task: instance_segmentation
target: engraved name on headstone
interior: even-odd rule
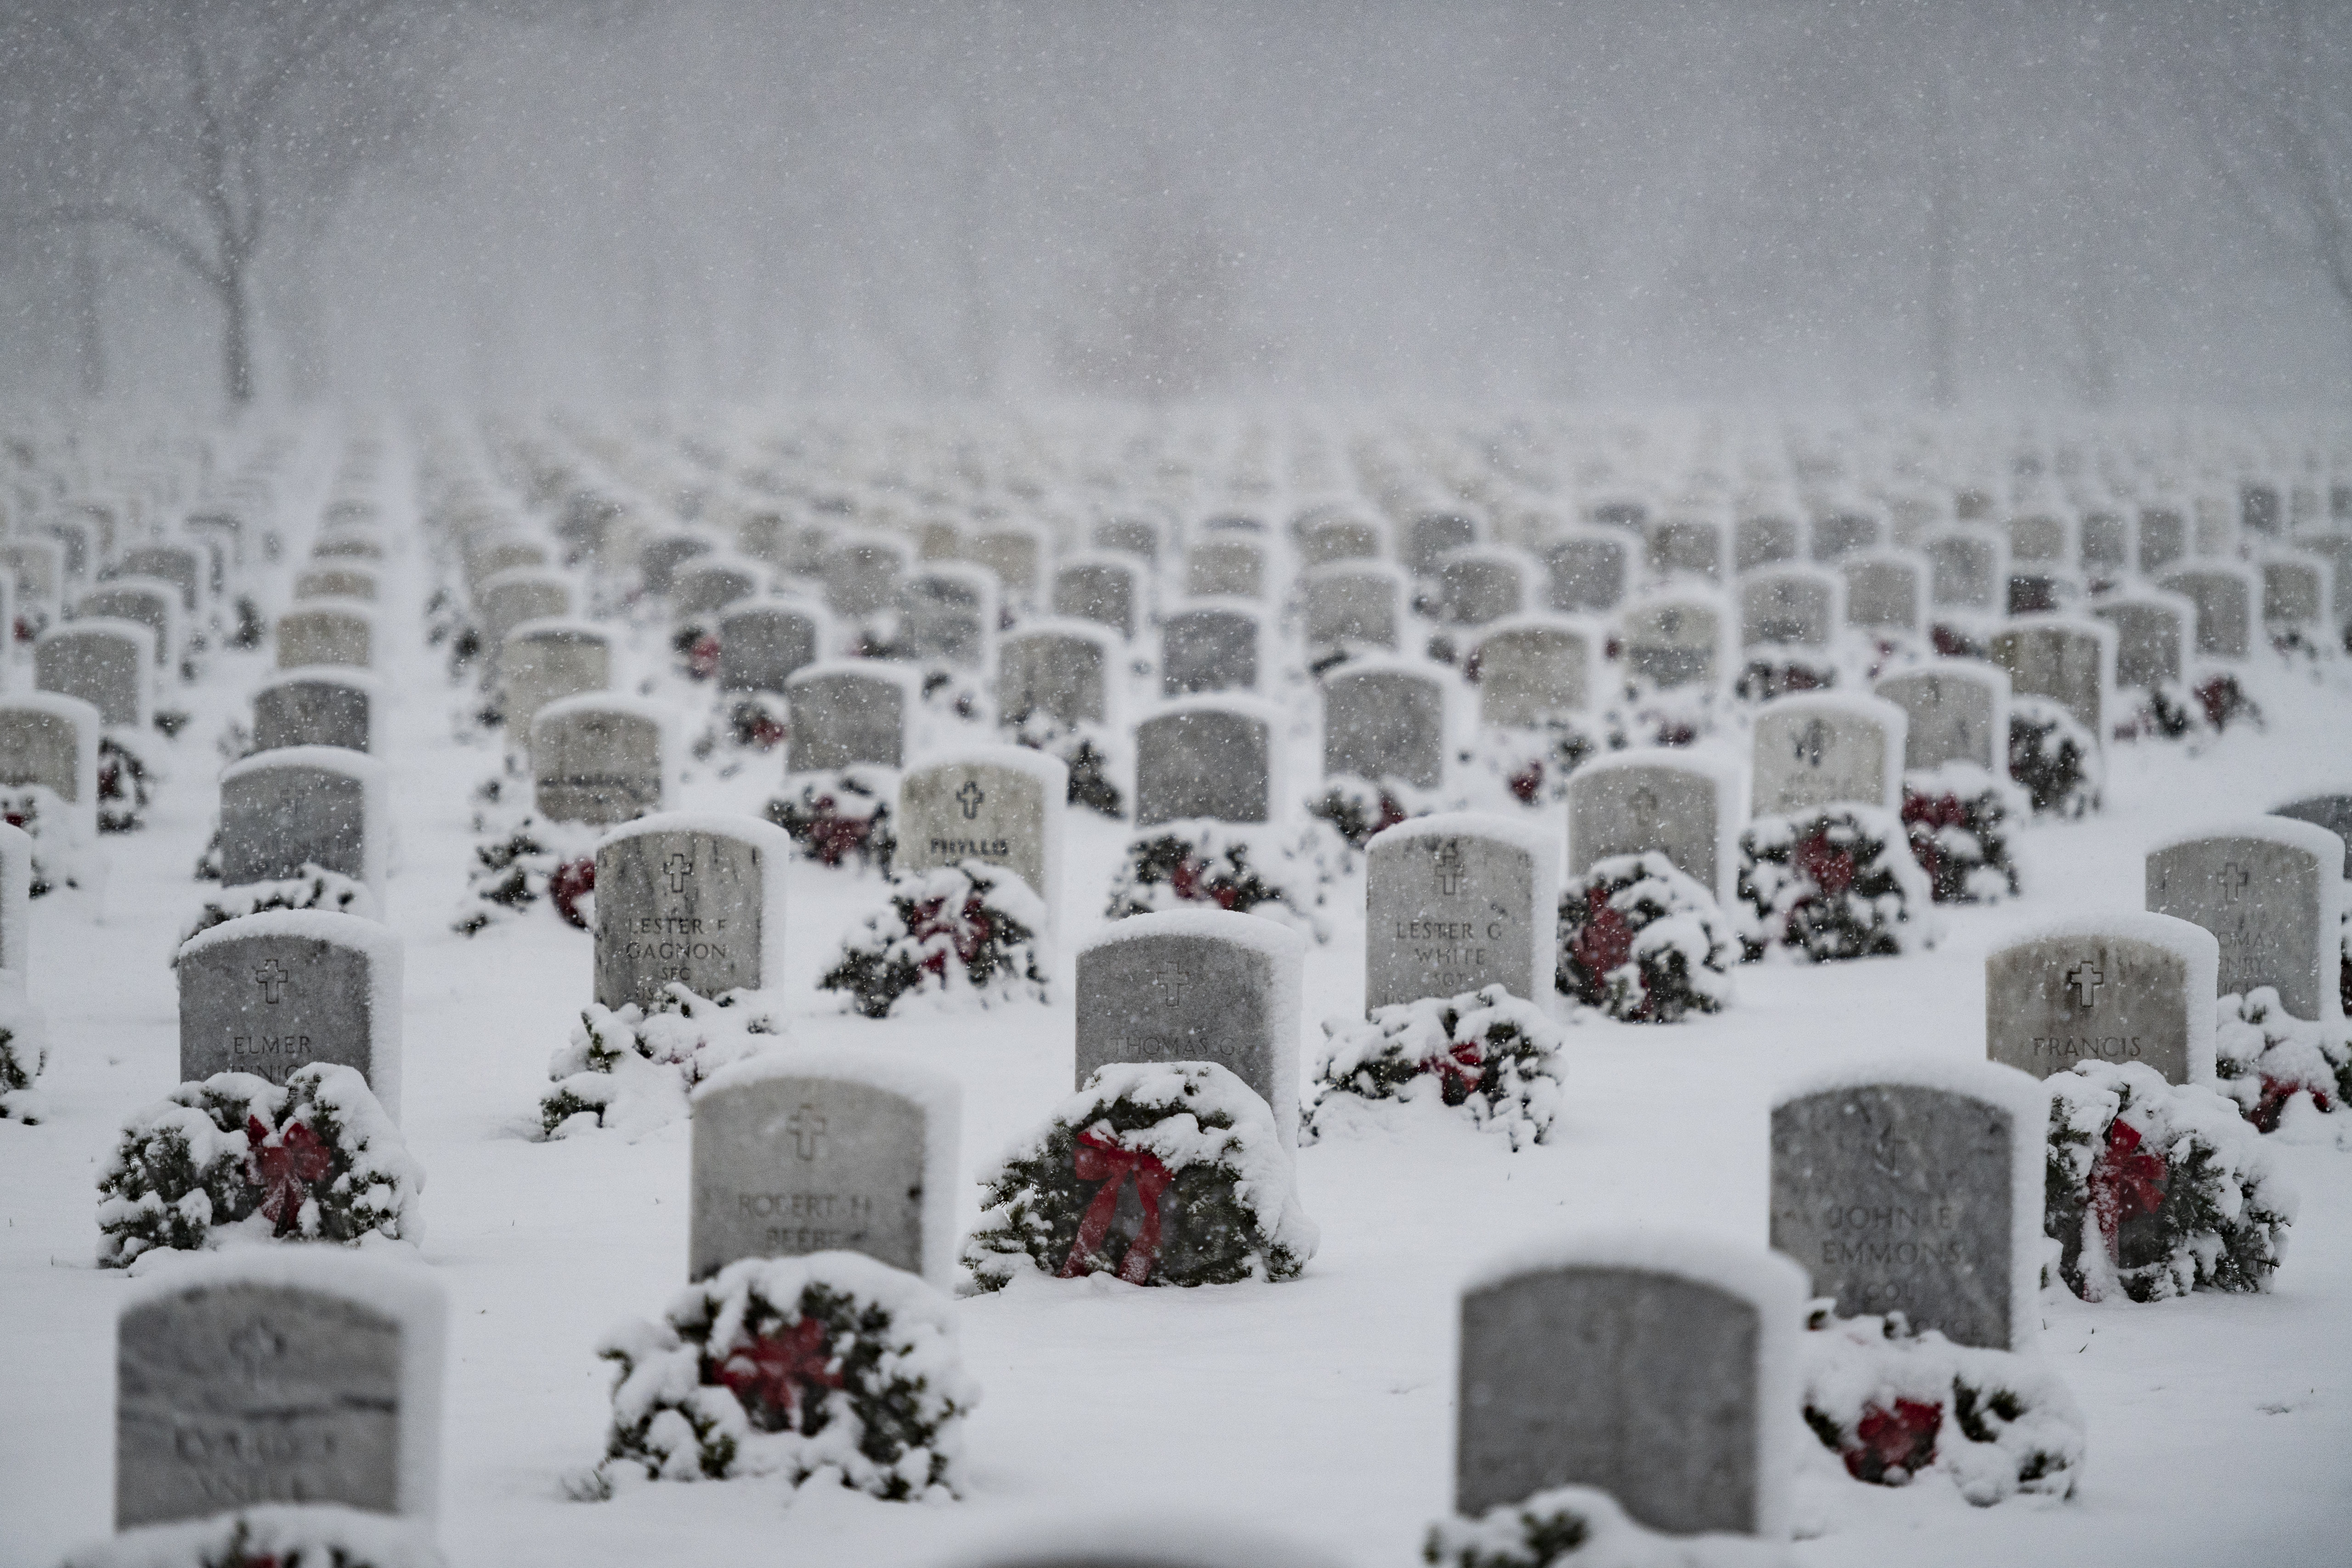
[[[2220,944],[2217,982],[2221,994],[2243,994],[2258,986],[2275,986],[2284,1010],[2305,1020],[2332,1020],[2341,1016],[2338,968],[2345,843],[2334,833],[2307,822],[2272,816],[2227,824],[2160,841],[2146,857],[2145,901],[2148,910],[2190,921],[2213,933]]]
[[[674,982],[708,999],[739,988],[767,989],[782,984],[785,918],[783,869],[792,858],[791,841],[782,829],[761,820],[701,813],[666,813],[640,818],[607,833],[595,850],[594,997],[599,1005],[616,1008],[630,1003],[650,1007]]]
[[[402,938],[378,921],[332,911],[276,910],[243,915],[206,930],[182,945],[174,958],[178,986],[180,1082],[195,1081],[226,1071],[248,1072],[281,1086],[293,1071],[317,1061],[350,1067],[361,1074],[392,1119],[399,1120],[402,1099]]]
[[[1553,990],[1560,847],[1558,839],[1505,817],[1482,813],[1441,813],[1396,825],[1374,836],[1367,844],[1366,1010],[1431,997],[1449,997],[1498,984],[1521,999],[1544,1003]]]
[[[898,788],[896,866],[913,871],[977,860],[1013,871],[1053,910],[1058,905],[1065,804],[1068,788],[1066,766],[1057,759],[1021,746],[986,746],[963,749],[908,771]]]
[[[1987,953],[1985,978],[1988,1058],[2042,1079],[2085,1062],[2142,1062],[2173,1083],[2212,1080],[2219,947],[2212,933],[2186,920],[2139,911],[2113,911],[2097,916],[2042,923],[2011,935]]]

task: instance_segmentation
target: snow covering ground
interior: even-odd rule
[[[407,943],[404,1132],[428,1176],[424,1253],[451,1299],[440,1536],[453,1563],[924,1563],[1031,1522],[1183,1516],[1270,1530],[1364,1566],[1407,1563],[1451,1498],[1454,1295],[1459,1279],[1496,1252],[1570,1226],[1669,1226],[1764,1244],[1768,1102],[1777,1085],[1862,1058],[1982,1058],[1982,955],[2009,931],[2053,916],[2140,908],[2142,848],[2160,834],[2352,781],[2352,672],[2265,661],[2250,680],[2269,726],[2234,729],[2197,757],[2164,742],[2116,747],[2105,812],[2082,824],[2025,826],[2014,841],[2027,893],[2000,908],[1947,912],[1943,941],[1924,954],[1812,968],[1748,966],[1724,1015],[1663,1028],[1588,1021],[1568,1027],[1568,1096],[1551,1142],[1519,1152],[1433,1104],[1300,1151],[1300,1193],[1323,1245],[1301,1280],[1184,1290],[1039,1280],[957,1304],[966,1360],[985,1394],[968,1431],[962,1502],[900,1505],[817,1486],[793,1496],[774,1480],[638,1486],[603,1504],[568,1500],[562,1479],[601,1457],[612,1371],[591,1349],[616,1320],[656,1314],[686,1280],[688,1128],[530,1142],[549,1060],[590,994],[591,941],[541,905],[470,940],[450,931],[471,846],[469,791],[497,765],[493,742],[456,738],[457,693],[423,642],[424,552],[413,542],[391,574],[388,763],[398,840],[387,917]],[[1970,1509],[1941,1480],[1889,1490],[1809,1473],[1797,1502],[1802,1564],[2342,1563],[2352,1547],[2352,1162],[2334,1121],[2306,1116],[2272,1142],[2304,1205],[2273,1293],[2096,1307],[2044,1295],[2045,1346],[2089,1416],[2089,1458],[2075,1499]],[[175,991],[165,959],[203,894],[190,876],[215,808],[216,735],[266,669],[266,655],[214,652],[190,730],[158,750],[171,771],[144,832],[104,841],[113,870],[101,898],[60,893],[33,906],[33,994],[52,1024],[47,1122],[0,1127],[0,1564],[44,1564],[110,1528],[113,1316],[130,1281],[96,1267],[95,1180],[123,1119],[176,1082]],[[1074,1026],[1066,984],[1054,1005],[866,1022],[813,989],[845,932],[882,898],[877,876],[796,862],[790,870],[788,1012],[799,1042],[904,1047],[964,1084],[963,1168],[971,1174],[1069,1092]],[[1362,994],[1361,868],[1333,891],[1331,941],[1308,951],[1302,1066],[1312,1062],[1323,1016],[1357,1014]],[[1073,810],[1064,888],[1064,952],[1097,928],[1123,830]],[[694,766],[683,805],[754,811],[779,782],[773,752],[724,779]],[[398,462],[386,466],[395,527],[406,515]],[[649,670],[663,656],[649,627],[634,655]],[[979,1188],[958,1193],[960,1225],[972,1222]]]

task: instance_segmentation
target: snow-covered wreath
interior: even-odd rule
[[[2105,776],[2098,741],[2061,705],[2044,699],[2019,695],[2011,700],[2009,742],[2010,775],[2026,791],[2035,814],[2075,819],[2098,807]]]
[[[2279,1263],[2297,1201],[2275,1175],[2261,1136],[2243,1120],[2237,1103],[2209,1086],[2170,1084],[2146,1064],[2086,1062],[2047,1079],[2052,1096],[2045,1182],[2045,1229],[2061,1245],[2060,1274],[2074,1294],[2093,1302],[2120,1296],[2145,1302],[2184,1295],[2194,1289],[2248,1292],[2263,1289]]]
[[[2267,986],[2218,999],[2215,1044],[2217,1087],[2239,1105],[2248,1121],[2261,1132],[2275,1131],[2289,1103],[2298,1095],[2308,1095],[2316,1110],[2326,1113],[2352,1101],[2352,1045],[2339,1030],[2294,1016],[2284,1009],[2275,988]]]
[[[225,887],[208,898],[181,939],[182,942],[215,926],[248,914],[276,910],[318,910],[373,919],[377,916],[376,900],[361,881],[307,862],[294,878]]]
[[[625,1323],[604,1337],[597,1352],[618,1365],[606,1458],[596,1472],[601,1492],[617,1477],[688,1480],[782,1473],[793,1485],[830,1471],[843,1485],[891,1501],[953,1496],[963,1417],[978,1404],[979,1389],[961,1366],[950,1302],[919,1278],[855,1253],[824,1252],[799,1258],[740,1259],[680,1294],[659,1320]]]
[[[1423,1560],[1435,1568],[1780,1568],[1787,1562],[1785,1548],[1773,1542],[1727,1533],[1687,1536],[1656,1533],[1629,1517],[1611,1494],[1596,1489],[1572,1485],[1545,1489],[1518,1501],[1497,1505],[1475,1520],[1447,1517],[1433,1525],[1423,1545]]]
[[[188,1083],[131,1117],[99,1182],[100,1265],[126,1268],[152,1249],[204,1249],[229,1239],[264,1241],[278,1238],[355,1244],[373,1238],[416,1242],[423,1227],[417,1202],[425,1180],[391,1120],[355,1068],[317,1062],[295,1070],[282,1088],[252,1074],[227,1072]]]
[[[1324,902],[1324,888],[1337,873],[1332,858],[1344,854],[1318,824],[1301,837],[1265,826],[1235,825],[1207,819],[1181,819],[1156,825],[1129,844],[1111,884],[1105,915],[1113,920],[1202,905],[1279,919],[1320,942],[1328,939],[1328,929],[1316,913]]]
[[[1735,921],[1747,959],[1779,952],[1815,962],[1906,952],[1926,944],[1932,893],[1927,879],[1909,851],[1906,831],[1895,815],[1879,808],[1843,804],[1792,816],[1759,816],[1742,834]]]
[[[1717,1013],[1730,1000],[1730,969],[1739,957],[1732,931],[1711,894],[1656,851],[1603,858],[1590,867],[1580,882],[1563,890],[1559,906],[1557,989],[1623,1022],[1676,1023],[1694,1011]]]
[[[1265,1101],[1223,1067],[1207,1062],[1107,1065],[1055,1110],[1044,1128],[1017,1143],[983,1179],[983,1214],[962,1247],[962,1259],[983,1289],[999,1289],[1024,1273],[1064,1278],[1102,1272],[1137,1285],[1190,1286],[1295,1278],[1313,1255],[1320,1237],[1296,1200],[1293,1161]]]
[[[1547,1138],[1560,1105],[1564,1075],[1561,1032],[1538,1006],[1496,985],[1449,998],[1430,998],[1376,1008],[1368,1022],[1330,1021],[1306,1121],[1310,1138],[1335,1129],[1351,1103],[1434,1099],[1448,1106],[1465,1108],[1476,1126],[1507,1134],[1513,1151]]]
[[[2028,802],[2017,789],[1971,763],[1953,761],[1937,769],[1906,774],[1901,815],[1913,857],[1928,879],[1934,902],[1990,903],[2019,892],[2018,874],[2009,850],[2008,823]]]
[[[888,869],[896,844],[889,803],[896,795],[896,784],[885,770],[850,767],[807,777],[795,794],[770,799],[764,813],[768,820],[785,830],[805,857],[831,868],[848,862]]]
[[[1322,792],[1305,802],[1306,814],[1312,819],[1327,823],[1351,849],[1361,850],[1377,833],[1416,816],[1426,815],[1434,808],[1426,800],[1411,799],[1418,794],[1394,781],[1378,784],[1354,775],[1336,775],[1327,781]]]
[[[1118,819],[1126,815],[1126,801],[1115,780],[1122,770],[1120,744],[1115,733],[1107,727],[1083,723],[1064,723],[1041,710],[1004,725],[1009,739],[1017,744],[1058,758],[1068,770],[1066,804],[1083,806],[1108,818]]]
[[[47,1027],[41,1013],[17,999],[0,1004],[0,1121],[15,1120],[30,1125],[44,1119],[42,1096],[35,1087],[47,1062]]]
[[[579,930],[592,928],[595,845],[604,830],[588,824],[555,821],[527,814],[510,823],[481,819],[483,836],[475,846],[466,889],[453,921],[453,929],[469,937],[545,900],[562,920]]]
[[[868,1018],[884,1018],[908,994],[935,994],[945,1001],[967,998],[978,1005],[1046,998],[1046,982],[1038,944],[1048,917],[1042,901],[1016,874],[975,859],[955,867],[890,874],[887,907],[871,914],[845,939],[842,959],[819,981],[819,989],[840,994],[849,1006]]]
[[[59,1568],[446,1568],[428,1523],[331,1504],[261,1504],[196,1520],[134,1528],[70,1553]]]
[[[712,1001],[673,981],[649,1010],[631,1002],[614,1010],[594,1004],[583,1010],[565,1046],[553,1053],[548,1072],[555,1086],[541,1100],[538,1121],[543,1136],[561,1139],[602,1128],[615,1129],[630,1139],[687,1115],[688,1091],[720,1068],[782,1042],[783,1024],[757,992],[732,991]]]
[[[99,771],[97,793],[97,826],[101,834],[128,833],[141,828],[160,773],[141,752],[118,735],[110,733],[101,737],[99,745]]]
[[[60,795],[43,785],[17,784],[0,787],[0,820],[23,830],[34,840],[28,892],[31,898],[42,897],[60,887],[79,887],[82,879],[81,858],[71,843],[70,812]]]
[[[1507,728],[1483,725],[1465,759],[1472,774],[1491,781],[1490,793],[1525,806],[1548,808],[1565,803],[1568,781],[1577,769],[1606,749],[1608,744],[1597,731],[1577,720],[1556,719],[1539,726]]]
[[[2065,1498],[2074,1492],[2085,1447],[2085,1420],[2061,1378],[2039,1357],[1953,1343],[1938,1331],[1912,1335],[1899,1315],[1841,1319],[1824,1311],[1815,1313],[1801,1342],[1805,1421],[1823,1446],[1840,1457],[1847,1474],[1863,1482],[1899,1486],[1931,1473],[1947,1476],[1968,1502],[1985,1507],[2021,1492]]]

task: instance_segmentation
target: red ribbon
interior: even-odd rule
[[[1902,818],[1907,823],[1923,823],[1932,828],[1967,826],[1967,807],[1956,794],[1948,793],[1940,795],[1919,794],[1906,795]]]
[[[1588,901],[1588,916],[1569,946],[1573,959],[1590,974],[1599,980],[1625,963],[1633,952],[1636,932],[1625,915],[1606,899],[1595,894]]]
[[[1854,1442],[1844,1447],[1843,1458],[1850,1474],[1864,1481],[1879,1482],[1888,1470],[1898,1468],[1914,1476],[1934,1461],[1942,1415],[1942,1405],[1898,1398],[1892,1412],[1874,1405],[1865,1408],[1857,1425]]]
[[[282,1235],[297,1222],[303,1203],[310,1197],[310,1185],[331,1171],[333,1160],[327,1146],[308,1125],[297,1121],[274,1135],[257,1116],[249,1114],[246,1131],[250,1144],[245,1171],[248,1184],[262,1188],[264,1196],[259,1211],[275,1225],[275,1234]]]
[[[2093,1166],[2088,1178],[2091,1205],[2103,1233],[2112,1243],[2123,1220],[2134,1215],[2156,1212],[2162,1205],[2168,1165],[2161,1154],[2139,1151],[2142,1133],[2118,1119],[2110,1125],[2105,1151]]]
[[[802,1390],[804,1385],[834,1390],[843,1386],[842,1373],[831,1367],[824,1326],[811,1316],[777,1334],[759,1337],[731,1352],[716,1371],[717,1381],[741,1399],[782,1415],[787,1427],[798,1427]]]
[[[1477,1087],[1483,1077],[1483,1052],[1475,1040],[1455,1043],[1448,1052],[1433,1058],[1422,1064],[1421,1071],[1434,1073],[1441,1079],[1441,1097],[1447,1104],[1459,1105]]]
[[[695,679],[707,679],[716,673],[719,663],[721,650],[719,641],[715,636],[705,634],[691,646],[688,657],[689,673]]]
[[[1213,901],[1224,910],[1233,910],[1238,901],[1239,889],[1229,881],[1211,879],[1203,863],[1189,856],[1175,866],[1171,874],[1171,886],[1177,896],[1185,900]]]
[[[1832,843],[1826,830],[1818,830],[1799,843],[1793,855],[1798,871],[1825,897],[1834,898],[1843,894],[1855,879],[1856,863],[1853,854]]]
[[[959,961],[969,967],[992,931],[992,923],[978,893],[965,899],[960,916],[949,914],[945,898],[929,899],[914,906],[909,932],[919,943],[928,944],[931,938],[947,935]],[[922,960],[922,967],[937,976],[944,976],[946,951],[934,949]]]
[[[1131,1284],[1144,1284],[1155,1262],[1161,1234],[1160,1199],[1174,1175],[1156,1156],[1145,1151],[1131,1151],[1087,1132],[1080,1134],[1074,1151],[1075,1174],[1079,1181],[1101,1183],[1082,1219],[1076,1241],[1058,1276],[1066,1279],[1088,1272],[1108,1235],[1122,1188],[1131,1177],[1143,1212],[1142,1230],[1129,1245],[1117,1275]]]
[[[836,867],[850,855],[863,849],[872,833],[872,818],[853,816],[838,812],[835,798],[829,794],[814,802],[815,816],[804,831],[822,865]]]
[[[560,864],[550,875],[549,896],[552,906],[561,918],[576,929],[587,929],[588,921],[581,901],[593,891],[595,884],[595,862],[593,856]]]

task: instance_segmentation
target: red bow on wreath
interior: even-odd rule
[[[296,1121],[275,1134],[255,1115],[249,1115],[246,1130],[249,1146],[245,1173],[248,1184],[261,1188],[264,1194],[259,1210],[281,1236],[297,1222],[303,1204],[310,1196],[309,1185],[327,1173],[333,1164],[329,1149],[309,1125]]]
[[[2105,1151],[2093,1166],[2088,1177],[2091,1205],[2104,1235],[2112,1242],[2123,1219],[2139,1214],[2155,1213],[2162,1205],[2168,1165],[2161,1154],[2139,1151],[2142,1132],[2118,1119],[2110,1125]]]
[[[1081,1221],[1077,1237],[1058,1277],[1067,1279],[1091,1271],[1089,1266],[1101,1248],[1117,1209],[1119,1192],[1131,1177],[1144,1215],[1142,1229],[1130,1244],[1117,1274],[1131,1284],[1144,1284],[1156,1259],[1161,1231],[1160,1199],[1174,1176],[1160,1160],[1147,1151],[1130,1151],[1086,1132],[1080,1134],[1074,1151],[1074,1171],[1078,1181],[1101,1183]]]
[[[1957,794],[1948,793],[1939,795],[1915,794],[1906,795],[1902,816],[1906,824],[1923,824],[1931,828],[1967,826],[1967,807]]]
[[[1600,980],[1624,964],[1633,953],[1636,933],[1630,921],[1612,902],[1600,899],[1597,909],[1589,903],[1587,919],[1569,945],[1571,957],[1589,974]]]
[[[1826,830],[1818,830],[1798,844],[1793,857],[1798,871],[1825,897],[1834,898],[1843,895],[1855,879],[1856,861],[1853,852],[1832,844]]]
[[[1866,1406],[1842,1457],[1850,1474],[1858,1479],[1879,1484],[1890,1470],[1899,1468],[1914,1476],[1934,1462],[1943,1411],[1941,1404],[1897,1398],[1891,1411],[1876,1404]]]
[[[1477,1087],[1483,1077],[1483,1053],[1476,1040],[1455,1043],[1448,1052],[1431,1058],[1423,1064],[1421,1070],[1436,1074],[1441,1081],[1442,1099],[1448,1104],[1459,1104]]]
[[[716,1380],[743,1401],[782,1415],[787,1426],[798,1428],[801,1394],[803,1385],[830,1389],[843,1387],[842,1374],[831,1367],[824,1323],[812,1317],[806,1317],[779,1333],[757,1338],[730,1352],[716,1372]]]
[[[947,936],[959,961],[968,968],[989,938],[993,925],[978,893],[966,897],[959,915],[948,913],[946,898],[933,898],[915,905],[909,920],[910,934],[918,942],[928,946],[933,937]],[[946,949],[934,949],[922,959],[922,967],[936,976],[945,976]]]
[[[1171,886],[1178,898],[1189,901],[1213,901],[1225,910],[1234,910],[1240,890],[1229,881],[1212,879],[1204,864],[1189,856],[1173,867],[1171,874]]]

